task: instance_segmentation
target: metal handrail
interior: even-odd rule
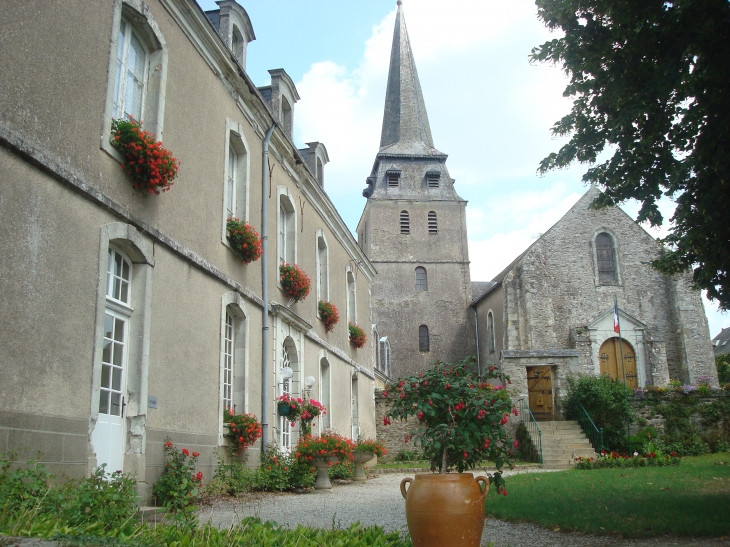
[[[582,413],[579,417],[578,421],[584,431],[587,435],[596,452],[604,450],[603,428],[597,428],[587,411],[579,401],[578,404],[582,412]]]
[[[522,423],[525,427],[532,440],[537,439],[537,448],[540,464],[544,464],[542,445],[542,432],[537,422],[529,408],[529,406],[525,399],[521,399],[518,401],[519,411],[519,415]]]

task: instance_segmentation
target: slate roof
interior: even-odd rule
[[[407,32],[401,1],[397,0],[398,5],[393,38],[383,120],[379,155],[414,156],[444,156],[434,146],[424,100]]]
[[[720,333],[713,338],[712,342],[714,354],[716,356],[722,355],[730,353],[730,328],[723,328]]]
[[[472,302],[477,300],[493,287],[497,284],[492,281],[471,281]]]

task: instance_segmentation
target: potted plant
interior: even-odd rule
[[[242,261],[245,264],[258,260],[262,254],[261,239],[259,235],[253,227],[246,222],[242,222],[237,218],[233,217],[229,217],[226,222],[227,238],[231,246]]]
[[[229,438],[229,452],[232,456],[241,455],[246,448],[256,442],[262,435],[262,427],[254,414],[236,414],[234,409],[224,408],[223,418],[224,424],[228,425],[229,432],[227,435]]]
[[[353,481],[365,481],[366,477],[364,470],[364,464],[371,460],[376,456],[381,457],[387,453],[386,447],[379,441],[371,439],[364,439],[358,438],[353,449],[353,455],[355,467],[355,471]]]
[[[298,302],[304,300],[309,293],[311,284],[310,277],[296,264],[292,265],[285,263],[280,266],[280,277],[282,290],[289,296],[292,302]]]
[[[297,418],[299,414],[299,404],[297,399],[292,397],[287,392],[276,398],[278,412],[280,416],[285,416],[289,418],[289,420],[293,420]]]
[[[112,124],[112,143],[124,156],[123,168],[126,174],[132,177],[134,188],[150,194],[154,193],[158,195],[170,189],[178,173],[180,162],[157,140],[155,136],[142,129],[140,123],[130,117],[129,119],[113,119]]]
[[[358,325],[349,321],[348,325],[349,335],[349,341],[351,345],[358,349],[363,348],[366,342],[367,338],[363,329]]]
[[[328,475],[329,466],[340,460],[352,459],[353,441],[333,432],[326,431],[320,437],[305,436],[299,439],[294,457],[298,460],[308,462],[317,468],[318,474],[314,489],[331,489],[332,486]]]
[[[406,501],[406,515],[414,547],[432,545],[432,533],[442,534],[438,544],[468,547],[480,545],[485,514],[484,501],[489,489],[490,479],[484,476],[475,477],[463,471],[474,468],[485,460],[494,462],[498,471],[489,476],[499,492],[507,496],[501,471],[504,464],[512,466],[509,460],[517,443],[509,439],[504,427],[511,413],[517,414],[504,386],[510,380],[491,365],[481,378],[474,373],[475,359],[470,357],[455,365],[439,362],[419,375],[401,379],[383,394],[394,400],[384,418],[384,424],[388,425],[394,419],[414,418],[412,430],[406,435],[406,442],[411,437],[415,438],[430,462],[432,471],[438,470],[439,474],[416,474],[415,479],[407,478],[401,482],[401,492]],[[497,381],[502,385],[492,385],[485,380]],[[459,473],[446,473],[453,468]]]
[[[321,403],[313,399],[307,399],[303,400],[299,399],[299,410],[298,415],[300,419],[302,435],[311,435],[312,420],[316,417],[322,414],[326,414],[326,409]]]
[[[318,303],[318,309],[321,319],[324,324],[326,332],[331,332],[339,321],[339,316],[337,308],[333,303],[320,300]]]

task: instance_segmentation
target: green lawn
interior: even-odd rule
[[[730,534],[730,453],[684,458],[679,466],[659,468],[580,470],[535,474],[524,474],[507,478],[508,497],[497,496],[493,490],[488,497],[486,505],[488,515],[502,520],[532,522],[542,526],[598,534],[620,534],[627,537],[645,537],[669,534],[680,536],[717,537]]]

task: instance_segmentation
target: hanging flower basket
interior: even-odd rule
[[[319,300],[318,309],[321,319],[324,324],[326,332],[331,332],[339,321],[339,316],[337,308],[333,303]]]
[[[161,142],[157,140],[155,136],[141,128],[140,122],[131,119],[113,119],[112,124],[112,143],[124,156],[124,162],[122,166],[126,174],[132,177],[134,188],[150,194],[154,193],[158,195],[170,189],[177,175],[180,163],[178,159],[172,156],[171,152],[163,147]]]
[[[355,323],[350,322],[348,325],[349,335],[349,341],[351,345],[358,349],[363,348],[367,340],[364,330]]]
[[[232,456],[256,442],[262,436],[263,430],[255,415],[251,414],[236,414],[233,409],[224,408],[223,416],[224,424],[228,424],[230,433],[228,435],[230,439],[229,450]]]
[[[304,300],[310,291],[311,281],[307,274],[302,270],[296,264],[292,265],[285,263],[280,266],[280,275],[282,290],[290,297],[293,302],[298,302]]]
[[[246,222],[242,222],[238,219],[234,217],[229,217],[226,224],[227,236],[229,243],[241,260],[245,264],[258,260],[262,255],[261,240],[260,236],[252,226]]]
[[[277,410],[278,408],[278,414],[281,416],[290,416],[290,415],[292,411],[291,406],[289,403],[283,402],[279,402],[278,405]]]

